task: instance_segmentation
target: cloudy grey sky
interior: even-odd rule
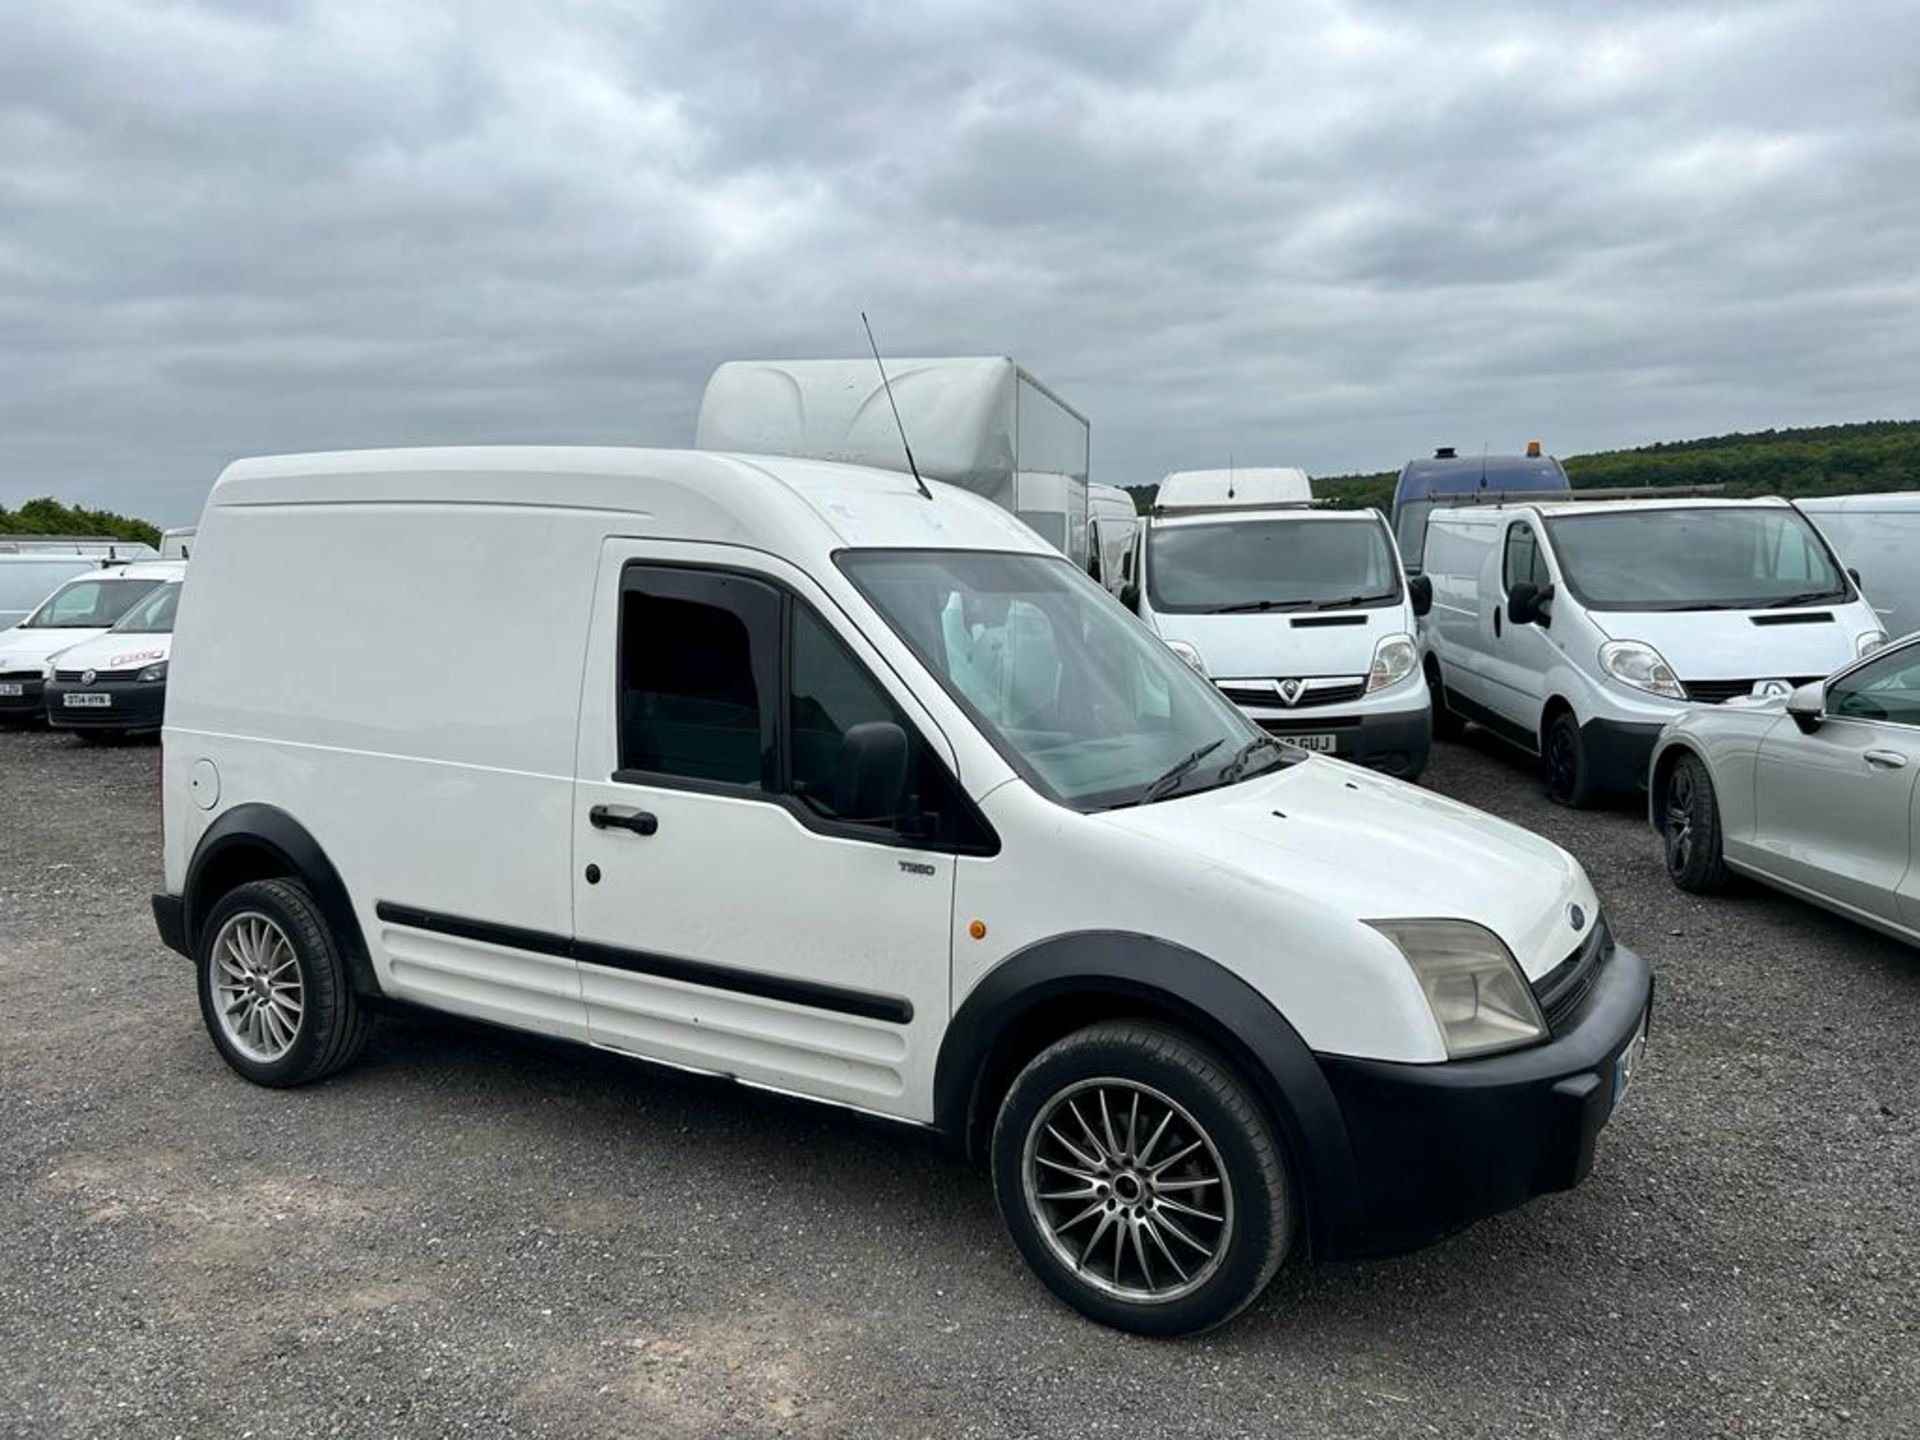
[[[704,377],[723,357],[857,354],[862,306],[893,353],[1013,353],[1091,417],[1098,478],[1137,484],[1184,465],[1299,462],[1320,473],[1388,468],[1436,443],[1510,448],[1535,435],[1561,453],[1741,428],[1920,415],[1920,11],[1905,0],[1564,4],[1309,0],[1292,3],[671,3],[0,0],[0,504],[47,492],[179,524],[192,519],[221,464],[246,453],[397,443],[543,440],[688,444]]]

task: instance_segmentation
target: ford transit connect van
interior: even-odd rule
[[[1469,719],[1543,758],[1547,793],[1559,803],[1576,806],[1645,784],[1647,761],[1662,726],[1690,705],[1792,688],[1840,667],[1885,642],[1873,612],[1815,528],[1786,501],[1646,500],[1436,508],[1428,521],[1425,575],[1432,585],[1432,609],[1425,623],[1437,727]]]
[[[1378,513],[1310,509],[1304,472],[1237,472],[1229,500],[1225,470],[1197,492],[1177,474],[1164,483],[1144,535],[1139,584],[1127,593],[1149,626],[1269,733],[1307,749],[1334,755],[1410,780],[1424,772],[1430,752],[1431,717],[1415,641],[1416,622],[1428,595],[1426,580],[1405,578],[1392,532]],[[1299,476],[1296,484],[1260,484],[1257,477],[1274,474]]]
[[[377,1002],[422,1005],[938,1129],[989,1161],[1011,1237],[1045,1283],[1091,1317],[1169,1334],[1219,1322],[1250,1301],[1292,1251],[1336,1256],[1417,1243],[1583,1178],[1640,1054],[1651,988],[1647,966],[1614,938],[1582,867],[1539,836],[1396,781],[1275,743],[1030,528],[977,494],[888,472],[808,460],[644,450],[492,448],[295,456],[233,464],[211,492],[181,603],[164,736],[164,887],[153,906],[164,941],[191,958],[212,1043],[239,1074],[270,1087],[316,1080],[355,1058]]]

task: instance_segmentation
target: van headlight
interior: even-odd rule
[[[1367,679],[1366,689],[1368,693],[1389,687],[1405,679],[1418,668],[1418,653],[1412,638],[1403,632],[1384,635],[1377,643]]]
[[[1684,688],[1667,662],[1651,645],[1635,640],[1619,640],[1603,644],[1599,652],[1599,662],[1605,673],[1629,686],[1661,697],[1682,700],[1687,698]]]
[[[1887,635],[1883,630],[1875,629],[1863,633],[1856,638],[1857,657],[1863,657],[1883,647],[1887,642]]]
[[[137,683],[155,683],[162,682],[166,679],[168,668],[168,662],[163,660],[141,670],[137,677]]]
[[[1202,657],[1195,647],[1184,641],[1173,639],[1166,639],[1163,643],[1175,654],[1199,674],[1204,677],[1209,675]]]
[[[1496,935],[1479,925],[1462,920],[1416,919],[1365,921],[1394,943],[1412,968],[1439,1027],[1450,1059],[1462,1059],[1515,1048],[1546,1038],[1547,1028],[1531,989],[1510,951]]]

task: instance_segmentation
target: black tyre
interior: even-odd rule
[[[1692,893],[1709,894],[1726,889],[1731,877],[1723,858],[1721,825],[1715,789],[1707,766],[1698,756],[1689,753],[1681,755],[1669,770],[1660,799],[1663,809],[1662,830],[1666,870],[1677,887]]]
[[[1597,792],[1579,725],[1571,711],[1563,709],[1556,712],[1543,734],[1542,755],[1546,793],[1554,802],[1570,808],[1587,808],[1597,799]]]
[[[199,998],[205,1026],[224,1059],[245,1078],[265,1086],[287,1087],[315,1081],[353,1062],[363,1046],[373,1019],[351,988],[339,946],[306,886],[293,879],[269,879],[241,885],[218,900],[202,926],[197,958]]]
[[[1432,663],[1427,667],[1426,674],[1429,691],[1431,712],[1432,734],[1437,739],[1450,741],[1459,739],[1464,731],[1465,723],[1448,705],[1440,671],[1437,663]]]
[[[1231,1318],[1262,1292],[1292,1247],[1297,1221],[1284,1151],[1271,1123],[1250,1089],[1227,1062],[1180,1031],[1147,1022],[1115,1021],[1090,1026],[1045,1049],[1018,1076],[1001,1105],[992,1140],[993,1181],[1002,1215],[1021,1254],[1054,1292],[1094,1321],[1153,1336],[1201,1331]]]

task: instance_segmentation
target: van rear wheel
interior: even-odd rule
[[[1023,1256],[1052,1291],[1091,1319],[1125,1330],[1158,1335],[1188,1334],[1225,1322],[1258,1297],[1289,1252],[1298,1224],[1282,1146],[1256,1097],[1228,1063],[1177,1030],[1140,1020],[1096,1024],[1066,1037],[1038,1055],[1015,1080],[1000,1109],[992,1140],[993,1180],[1004,1221]]]
[[[299,881],[278,878],[242,884],[219,899],[201,927],[198,961],[198,990],[203,1019],[218,1051],[231,1067],[256,1084],[278,1088],[310,1083],[351,1063],[359,1054],[371,1026],[371,1017],[351,988],[340,949],[310,892]]]

